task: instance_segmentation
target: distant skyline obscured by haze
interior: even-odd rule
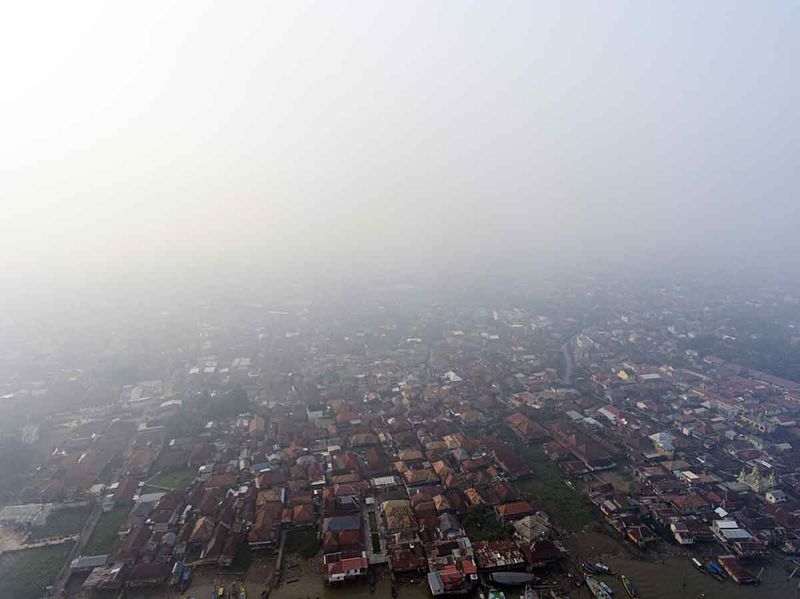
[[[180,269],[289,268],[357,275],[363,270],[464,270],[500,264],[645,264],[663,261],[760,261],[797,265],[800,174],[800,2],[729,2],[208,2],[7,2],[0,11],[0,262],[6,281],[86,279]]]

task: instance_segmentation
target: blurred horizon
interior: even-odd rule
[[[5,299],[23,304],[58,291],[88,293],[115,288],[254,278],[328,280],[385,278],[428,280],[554,274],[736,269],[778,275],[797,267],[800,166],[796,58],[800,53],[800,5],[791,1],[734,5],[725,2],[645,4],[625,1],[580,3],[461,2],[384,4],[266,3],[165,2],[130,5],[93,1],[74,5],[52,4],[46,10],[24,3],[2,8],[0,29],[5,93],[0,96],[0,211],[0,265],[5,287],[29,294]]]

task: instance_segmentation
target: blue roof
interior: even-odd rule
[[[335,532],[347,530],[358,530],[361,526],[361,516],[338,516],[336,517],[331,517],[324,520],[323,527],[325,532]]]

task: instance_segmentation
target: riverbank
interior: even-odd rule
[[[177,588],[169,587],[160,587],[157,591],[151,588],[129,589],[125,592],[124,599],[181,599],[185,597],[193,597],[197,599],[210,599],[212,591],[221,585],[227,590],[234,584],[244,583],[249,599],[258,599],[265,588],[265,581],[271,577],[275,563],[274,556],[258,556],[253,558],[245,571],[238,572],[218,569],[214,567],[198,568],[194,570],[190,587],[186,592],[180,592]]]
[[[711,576],[696,569],[690,563],[690,556],[697,556],[702,560],[718,556],[722,548],[715,544],[688,549],[662,542],[643,551],[612,536],[596,523],[564,536],[561,540],[570,553],[570,560],[574,565],[583,560],[590,563],[601,562],[611,567],[614,574],[600,577],[613,588],[618,598],[624,598],[628,596],[618,577],[624,573],[638,590],[641,599],[682,599],[693,598],[716,599],[795,599],[800,578],[789,580],[789,575],[778,558],[764,567],[760,586],[739,585],[729,579],[721,582]],[[586,586],[571,591],[570,597],[586,599],[592,597]],[[757,573],[761,565],[754,565],[751,569]]]

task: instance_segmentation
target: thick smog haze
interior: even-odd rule
[[[800,4],[797,0],[363,1],[8,1],[0,12],[0,599],[429,599],[800,598],[800,118]]]
[[[662,260],[789,260],[797,245],[800,138],[797,61],[800,51],[800,5],[794,2],[587,2],[217,3],[195,2],[122,3],[100,2],[7,4],[0,15],[2,90],[0,94],[0,253],[5,276],[14,283],[103,276],[235,264],[259,268],[302,268],[349,273],[363,269],[467,268],[504,261],[560,264],[610,261],[633,265]]]

